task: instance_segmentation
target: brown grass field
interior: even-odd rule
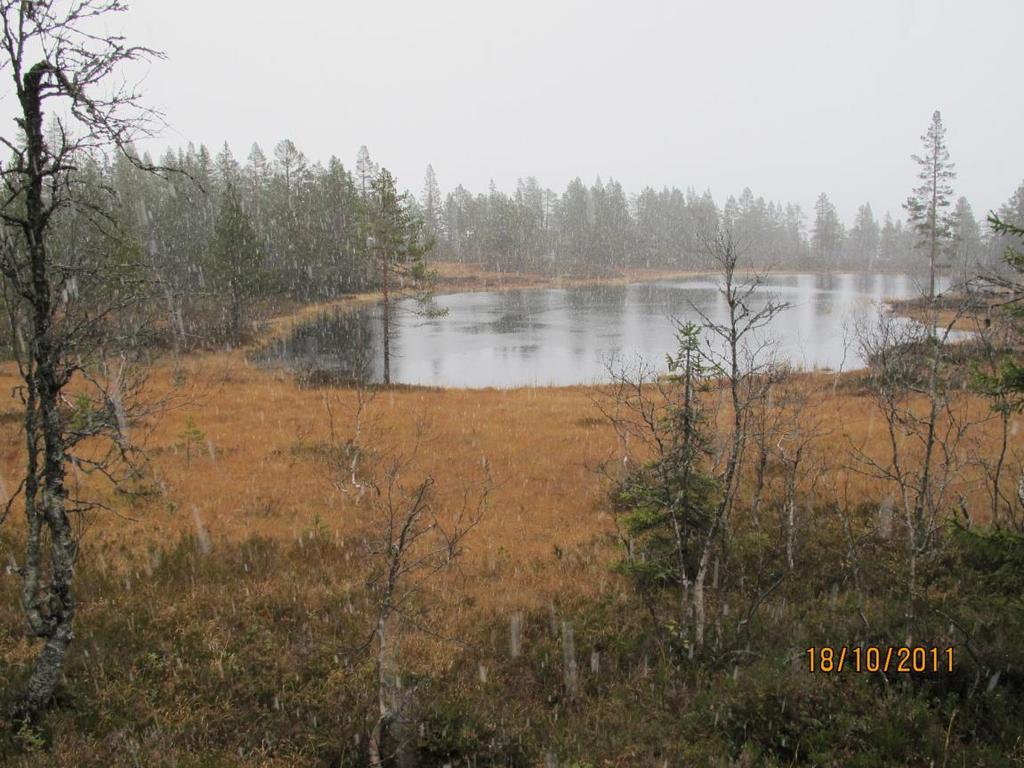
[[[189,356],[180,363],[186,383],[176,389],[172,364],[163,361],[152,370],[149,385],[155,393],[176,393],[173,406],[144,427],[150,476],[126,494],[97,486],[97,491],[112,510],[91,513],[85,546],[114,563],[124,558],[137,564],[152,550],[205,527],[213,541],[239,541],[256,536],[294,540],[316,528],[340,537],[358,534],[365,522],[342,469],[328,461],[332,448],[351,438],[357,397],[354,389],[308,389],[297,386],[289,373],[252,366],[241,352]],[[461,509],[466,492],[475,498],[484,486],[487,466],[493,482],[483,522],[469,537],[463,568],[471,595],[489,608],[503,612],[523,603],[540,604],[565,588],[565,570],[554,553],[591,553],[594,540],[615,533],[602,464],[622,465],[617,435],[598,410],[599,387],[486,390],[403,388],[378,391],[366,409],[360,441],[376,456],[404,455],[414,460],[406,474],[410,482],[430,474],[435,480],[441,517]],[[884,422],[870,399],[860,391],[856,374],[817,373],[800,375],[796,384],[811,395],[805,417],[816,416],[828,431],[816,443],[811,461],[823,470],[811,498],[849,504],[878,501],[894,491],[852,469],[852,446],[863,446],[880,460],[886,453]],[[16,487],[21,456],[18,403],[11,398],[0,415],[0,432],[3,436],[2,469],[5,488]],[[976,471],[967,467],[953,489],[982,520],[987,501]],[[995,447],[995,421],[977,428],[970,450],[989,455]],[[205,434],[199,445],[185,446],[187,417]],[[18,384],[14,370],[0,368],[0,387],[9,392]],[[969,408],[976,418],[985,418],[987,403],[972,397]],[[580,579],[574,570],[567,574],[576,585],[599,586],[600,579]],[[1024,440],[1015,433],[1012,448],[1024,448]],[[10,522],[19,525],[16,508]]]

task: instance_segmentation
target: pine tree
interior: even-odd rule
[[[267,159],[259,144],[254,143],[249,154],[245,173],[253,218],[257,227],[262,227],[262,213],[264,209],[264,197],[271,175]]]
[[[523,270],[532,271],[540,267],[540,261],[545,253],[546,240],[545,235],[545,199],[544,192],[535,177],[528,177],[525,181],[521,179],[517,181],[517,187],[515,199],[516,211],[516,225],[519,246],[522,256],[519,262]]]
[[[423,257],[433,246],[433,242],[424,236],[422,219],[412,213],[405,194],[398,194],[394,177],[385,167],[370,182],[366,211],[366,227],[371,255],[381,286],[383,297],[383,320],[384,384],[390,384],[390,323],[392,311],[391,295],[395,280],[408,276],[418,280],[425,272]]]
[[[608,262],[611,267],[621,269],[625,268],[633,244],[633,224],[630,218],[625,193],[620,183],[614,180],[609,180],[606,190],[604,211],[602,215],[606,222],[605,230],[607,241]]]
[[[308,162],[305,156],[291,140],[286,139],[279,142],[275,147],[274,154],[278,169],[283,179],[285,188],[290,200],[305,180],[308,167]]]
[[[306,157],[291,140],[284,139],[275,146],[273,170],[266,198],[265,215],[270,223],[267,241],[278,286],[304,300],[313,299],[313,289],[320,286],[316,278],[310,216],[310,198],[312,173]]]
[[[805,233],[804,214],[799,204],[787,204],[785,207],[783,223],[783,241],[784,245],[783,258],[789,260],[798,259],[806,253],[807,243]]]
[[[317,180],[321,224],[319,248],[322,252],[328,279],[324,281],[327,292],[333,295],[340,291],[354,290],[364,285],[366,272],[366,241],[361,226],[362,205],[352,175],[337,158],[332,156],[325,172]]]
[[[560,215],[559,238],[559,251],[565,272],[570,273],[582,270],[586,262],[591,242],[591,226],[589,214],[589,195],[586,187],[578,177],[570,182],[562,198],[559,208]]]
[[[921,239],[917,246],[927,249],[929,266],[929,299],[935,299],[936,266],[939,255],[949,235],[949,217],[943,210],[949,207],[953,191],[951,182],[955,177],[955,170],[945,143],[945,129],[942,123],[940,112],[936,109],[926,134],[921,137],[924,149],[922,155],[911,155],[919,167],[918,178],[921,184],[914,188],[911,195],[903,205],[908,214],[908,222]]]

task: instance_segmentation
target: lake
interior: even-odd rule
[[[449,311],[444,318],[427,319],[415,313],[415,300],[398,301],[392,319],[391,370],[393,383],[469,388],[588,384],[608,380],[608,363],[613,359],[630,364],[643,360],[664,370],[666,353],[675,352],[674,319],[699,321],[698,310],[716,322],[725,320],[727,309],[711,276],[614,286],[457,293],[437,296],[437,303]],[[778,356],[803,369],[847,370],[863,366],[855,339],[855,324],[876,317],[884,300],[922,295],[919,281],[906,275],[829,274],[781,274],[768,276],[751,299],[753,307],[762,307],[769,298],[790,304],[757,339],[775,343]],[[324,370],[342,379],[382,380],[382,306],[374,305],[326,314],[295,329],[290,336],[269,345],[254,355],[258,363],[300,370]]]

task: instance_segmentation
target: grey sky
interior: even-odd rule
[[[559,192],[570,178],[616,177],[633,193],[645,184],[710,187],[719,203],[746,186],[769,199],[798,201],[809,211],[819,191],[828,192],[848,222],[861,201],[897,214],[915,179],[912,160],[935,107],[943,111],[951,153],[958,170],[957,193],[968,195],[978,216],[1004,201],[1024,178],[1024,101],[1018,95],[1020,34],[1024,28],[1024,3],[933,0],[736,2],[403,0],[390,2],[133,0],[126,24],[131,39],[165,50],[169,60],[153,65],[144,85],[151,104],[164,110],[172,127],[157,147],[193,140],[217,148],[226,139],[242,160],[255,140],[269,153],[277,140],[288,136],[313,160],[336,154],[350,167],[360,143],[397,175],[402,185],[420,192],[425,165],[432,162],[444,192],[459,184],[484,192],[490,179],[510,192],[517,178],[533,175]]]

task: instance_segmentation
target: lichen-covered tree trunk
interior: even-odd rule
[[[382,613],[378,620],[376,635],[378,650],[377,657],[378,697],[378,718],[371,732],[369,746],[369,765],[373,768],[381,768],[384,764],[383,740],[393,717],[391,686],[388,679],[394,667],[393,652],[391,648],[387,617]]]
[[[27,162],[24,229],[30,274],[29,309],[26,321],[28,335],[23,366],[26,381],[25,424],[28,453],[25,502],[28,541],[23,576],[22,602],[32,635],[44,640],[19,707],[21,714],[33,717],[48,706],[56,691],[67,650],[73,638],[72,623],[75,613],[72,585],[77,547],[66,508],[64,435],[59,408],[61,388],[66,384],[61,366],[62,349],[53,331],[54,311],[44,235],[47,219],[43,190],[45,149],[42,129],[41,84],[49,65],[39,64],[28,71],[19,97],[23,111]],[[49,539],[49,582],[44,582],[44,539]]]
[[[372,768],[379,768],[390,762],[388,758],[393,757],[393,763],[401,768],[409,768],[416,764],[410,745],[411,735],[408,731],[407,705],[401,686],[396,639],[391,612],[386,610],[379,616],[376,631],[378,648],[377,653],[378,701],[379,713],[378,718],[371,732],[368,750],[369,763]]]
[[[797,493],[797,480],[798,464],[795,460],[787,470],[785,505],[786,513],[786,560],[788,569],[793,571],[795,563],[794,557]]]
[[[31,676],[25,691],[23,705],[26,713],[33,716],[48,706],[56,691],[67,650],[73,638],[72,625],[75,614],[75,605],[72,586],[77,548],[65,505],[63,436],[57,404],[59,389],[53,386],[53,376],[45,366],[37,368],[37,382],[43,443],[43,481],[41,506],[35,501],[26,507],[30,528],[41,529],[48,534],[50,549],[50,583],[42,586],[40,578],[42,552],[38,540],[34,559],[26,563],[26,573],[31,573],[34,590],[25,595],[28,599],[25,607],[33,634],[45,640],[43,647],[36,658]]]
[[[385,248],[382,252],[383,294],[383,342],[384,358],[383,363],[384,367],[383,374],[384,384],[389,386],[391,382],[390,369],[390,316],[391,310],[389,277],[389,255]]]

